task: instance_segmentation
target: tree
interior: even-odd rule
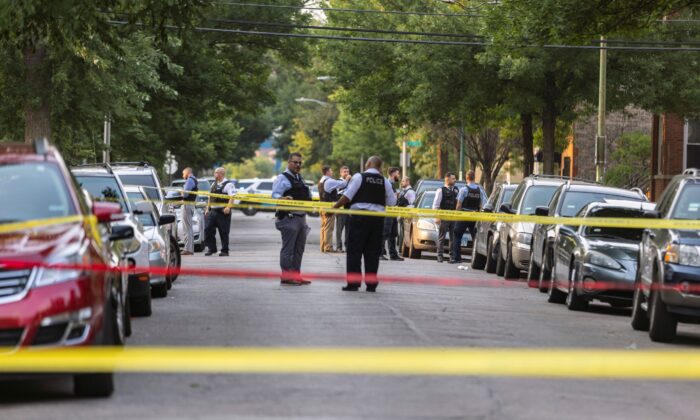
[[[362,170],[359,163],[362,158],[366,159],[372,155],[379,155],[384,161],[386,166],[398,166],[399,156],[401,151],[396,142],[397,132],[383,124],[370,117],[355,114],[341,107],[339,116],[332,129],[332,153],[329,160],[338,166],[347,165],[354,172]]]
[[[25,141],[32,141],[37,138],[52,138],[51,122],[53,113],[52,106],[52,90],[55,75],[51,60],[63,54],[84,55],[91,53],[90,44],[96,41],[103,48],[119,50],[124,40],[123,32],[108,20],[115,17],[109,15],[109,4],[105,9],[91,2],[83,2],[36,0],[28,0],[14,3],[5,3],[0,10],[0,48],[12,58],[21,58],[24,92],[21,102],[23,111]],[[110,4],[115,8],[111,12],[126,13],[131,23],[138,23],[154,28],[157,35],[164,37],[166,24],[186,26],[192,23],[203,9],[205,2],[201,0],[190,1],[174,0],[166,1],[146,0]],[[84,64],[98,66],[98,62]]]
[[[638,132],[626,133],[616,139],[611,156],[611,160],[617,164],[606,171],[605,180],[606,184],[624,188],[630,188],[637,187],[646,192],[649,190],[651,159],[651,139],[648,135]]]

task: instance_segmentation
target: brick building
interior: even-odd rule
[[[595,142],[597,131],[597,115],[592,115],[580,118],[573,125],[568,139],[569,144],[562,154],[561,163],[561,175],[575,177],[590,180],[595,180]],[[648,135],[652,135],[652,114],[644,110],[633,108],[628,108],[623,111],[608,113],[606,117],[606,133],[607,138],[606,157],[606,167],[611,169],[615,164],[610,158],[614,149],[616,139],[625,133],[640,132]]]
[[[680,174],[684,170],[688,168],[700,168],[700,120],[690,120],[675,114],[653,115],[652,142],[652,157],[651,174],[652,178],[651,189],[651,200],[657,200],[674,175]]]

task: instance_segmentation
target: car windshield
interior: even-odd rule
[[[42,162],[40,163],[24,163],[0,165],[0,201],[4,203],[0,210],[0,223],[21,222],[36,219],[63,217],[78,214],[70,196],[68,187],[56,164]]]
[[[75,177],[79,183],[81,187],[88,191],[94,201],[98,201],[111,202],[120,204],[122,212],[126,213],[129,211],[116,179],[114,177],[106,176],[78,176]]]
[[[636,241],[641,241],[643,229],[607,227],[594,227],[586,226],[583,231],[583,235],[589,237],[596,237],[615,238]],[[641,218],[644,212],[642,210],[634,209],[603,208],[592,210],[586,217],[592,218],[596,217],[617,218]]]
[[[141,224],[145,227],[152,227],[156,226],[156,225],[153,214],[154,213],[148,212],[144,213],[141,213],[136,215],[137,218]]]
[[[585,206],[590,203],[600,201],[607,199],[638,201],[642,201],[642,197],[628,196],[624,196],[612,194],[588,191],[570,191],[565,194],[561,206],[560,215],[563,217],[573,217]]]
[[[526,215],[533,215],[537,206],[547,206],[549,203],[555,191],[559,187],[556,185],[536,185],[529,188],[525,193],[519,214]]]
[[[159,200],[160,198],[158,187],[154,179],[151,174],[119,174],[120,179],[124,185],[130,185],[143,186],[149,199],[154,200]]]
[[[432,208],[433,200],[434,202],[435,192],[426,192],[423,196],[418,207],[419,208],[428,209]]]
[[[271,182],[261,182],[257,188],[258,190],[265,191],[271,191],[273,186],[273,183]]]
[[[516,189],[511,189],[507,190],[504,190],[502,197],[502,201],[501,204],[504,204],[511,203],[513,194],[515,190]]]
[[[676,219],[696,220],[700,219],[700,184],[688,184],[681,192],[677,203],[674,209],[672,217]]]
[[[238,188],[243,189],[248,188],[251,184],[252,186],[253,182],[249,182],[245,181],[246,182],[238,182],[237,185]]]
[[[141,192],[136,191],[134,192],[126,192],[127,198],[132,204],[135,204],[142,201],[146,200]]]

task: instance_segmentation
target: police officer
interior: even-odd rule
[[[434,199],[432,208],[443,210],[455,210],[457,200],[458,190],[455,186],[456,180],[455,174],[451,172],[447,172],[444,181],[444,186],[437,190]],[[439,227],[439,232],[437,244],[437,262],[443,262],[443,253],[445,237],[449,235],[450,244],[454,243],[454,221],[436,219],[435,222]],[[449,263],[457,263],[457,257],[451,252]]]
[[[394,261],[403,261],[404,259],[398,255],[396,247],[396,240],[398,236],[398,225],[396,217],[385,217],[381,254],[380,260],[388,260],[386,256],[386,248],[388,247],[390,259]],[[401,173],[398,167],[390,167],[388,171],[388,179],[390,183],[399,182]]]
[[[215,170],[215,181],[212,186],[210,192],[218,196],[210,196],[205,213],[205,239],[208,249],[204,256],[209,256],[217,252],[216,232],[218,229],[222,248],[219,256],[229,256],[229,237],[231,222],[231,208],[233,204],[233,197],[236,192],[235,185],[230,180],[226,179],[226,168],[220,167]],[[227,194],[231,198],[220,197]]]
[[[280,231],[282,239],[282,247],[280,253],[281,283],[285,285],[307,285],[312,282],[301,278],[300,271],[307,238],[309,230],[306,220],[306,213],[302,211],[277,211],[275,226]],[[272,198],[280,199],[312,201],[311,193],[303,178],[299,173],[302,165],[302,157],[300,153],[295,152],[290,154],[287,168],[282,174],[278,175],[273,184]]]
[[[349,169],[346,165],[340,168],[341,179],[332,179],[332,169],[330,175],[322,184],[322,187],[318,190],[323,192],[324,201],[331,202],[335,202],[339,199],[341,192],[345,189],[350,178]],[[335,220],[337,244],[336,252],[342,252],[343,244],[341,240],[342,238],[342,230],[345,229],[348,219],[347,215],[343,214],[336,214],[332,216]],[[332,252],[332,235],[333,231],[331,230],[325,239],[330,242],[328,246]]]
[[[347,251],[347,285],[341,290],[348,291],[358,291],[362,281],[362,261],[364,257],[365,284],[367,292],[375,292],[378,284],[377,275],[382,244],[382,237],[384,226],[384,217],[360,215],[351,215]],[[372,156],[367,161],[364,172],[353,175],[346,189],[334,206],[339,209],[349,203],[351,209],[379,212],[384,212],[386,206],[393,206],[396,202],[396,197],[391,184],[381,173],[382,161],[378,156]]]
[[[320,249],[322,253],[333,252],[332,239],[334,229],[335,215],[331,213],[321,210],[320,213],[321,219],[320,242]],[[325,184],[329,181],[333,181],[333,171],[331,167],[327,165],[322,167],[322,176],[318,184],[319,197],[321,202],[337,202],[338,196],[336,189],[329,188],[329,192],[325,190]]]
[[[481,186],[475,182],[475,176],[474,171],[470,170],[466,175],[467,185],[459,189],[456,208],[457,210],[479,212],[487,200],[487,195]],[[457,257],[458,262],[461,262],[461,241],[464,233],[468,228],[472,239],[472,246],[476,236],[476,221],[457,221],[454,228],[455,234],[455,241],[452,245],[452,254]]]
[[[190,167],[186,167],[182,173],[183,179],[185,179],[183,199],[184,202],[181,209],[181,214],[184,233],[184,249],[181,253],[181,255],[194,255],[194,236],[192,220],[195,208],[194,203],[197,197],[198,185],[198,179],[194,176]]]
[[[406,207],[414,204],[416,196],[415,190],[412,188],[410,179],[408,176],[404,176],[401,181],[401,189],[398,196],[396,205],[399,207]]]

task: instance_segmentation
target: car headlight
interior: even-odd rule
[[[164,248],[161,242],[156,239],[152,239],[150,240],[149,241],[149,252],[153,252],[160,251]]]
[[[666,247],[666,251],[664,257],[664,261],[668,263],[673,263],[690,266],[700,267],[700,246],[671,244]]]
[[[417,223],[417,225],[418,229],[425,230],[437,230],[435,223],[430,220],[426,219],[419,219]]]
[[[83,267],[90,266],[91,262],[88,254],[83,247],[76,245],[74,246],[69,246],[57,254],[49,258],[46,264],[51,265],[64,266],[67,268],[59,268],[41,267],[38,271],[34,287],[38,287],[56,284],[62,282],[73,280],[85,275],[86,271]]]
[[[606,268],[618,270],[623,267],[614,259],[606,255],[599,252],[591,251],[586,257],[586,261],[590,264]]]
[[[516,235],[515,236],[515,241],[522,244],[530,245],[532,238],[532,234],[528,233],[521,232]]]

